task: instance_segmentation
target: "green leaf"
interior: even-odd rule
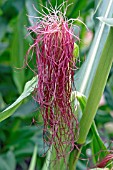
[[[93,132],[93,139],[91,144],[92,146],[92,152],[94,156],[93,159],[95,162],[96,164],[100,158],[100,160],[103,158],[108,154],[108,151],[101,138],[100,137],[95,124],[94,122],[91,127],[91,131]],[[101,148],[101,153],[100,151]]]
[[[43,131],[42,127],[38,128],[38,127],[34,125],[35,126],[29,126],[31,125],[27,126],[21,127],[21,124],[16,130],[15,128],[13,132],[13,126],[11,130],[10,128],[10,135],[8,139],[7,144],[5,147],[6,150],[10,149],[14,150],[14,152],[15,156],[19,158],[22,157],[28,156],[32,156],[34,148],[35,144],[36,145],[38,146],[38,150],[37,151],[39,155],[44,153],[46,148],[44,148],[43,137]]]
[[[68,4],[73,4],[69,6],[67,13],[68,16],[72,18],[80,16],[79,15],[79,10],[81,13],[88,7],[89,3],[87,0],[85,1],[81,1],[77,0],[73,1],[74,0],[68,0]]]
[[[6,157],[4,157],[4,158],[11,170],[15,170],[16,166],[16,162],[14,154],[12,151],[8,151],[6,155]],[[9,158],[10,158],[10,159],[9,160]]]
[[[113,74],[111,74],[111,75],[108,82],[106,86],[105,93],[105,98],[107,102],[107,103],[111,109],[112,111],[113,109]]]
[[[0,16],[0,39],[1,41],[4,36],[6,32],[7,28],[7,21],[5,20],[6,19]]]
[[[94,158],[96,163],[98,160],[98,155],[96,155],[96,154],[100,151],[100,147],[103,152],[100,153],[99,156],[100,159],[106,156],[108,153],[107,149],[104,144],[101,138],[100,137],[98,132],[94,121],[93,122],[91,128],[91,130],[93,134],[93,139],[91,145],[92,143],[92,147],[93,155],[94,155],[96,156]],[[83,114],[87,103],[87,99],[85,95],[84,95],[79,92],[73,92],[73,95],[75,95],[79,103],[80,107],[82,111],[82,115]],[[77,151],[72,151],[72,153],[70,155],[70,165],[71,163],[70,167],[74,167],[76,162],[73,161],[73,156],[77,154],[74,153]]]
[[[80,107],[82,111],[82,114],[86,106],[87,100],[86,96],[82,94],[79,92],[74,92],[76,93],[76,97],[80,105]]]
[[[8,164],[7,164],[5,159],[4,161],[4,159],[0,157],[0,169],[3,170],[10,170]]]
[[[89,92],[89,96],[87,102],[84,112],[84,113],[81,119],[80,124],[80,133],[79,137],[78,142],[83,143],[84,143],[89,130],[95,115],[98,107],[99,102],[101,98],[105,85],[109,74],[113,59],[113,49],[111,45],[113,41],[113,28],[111,27],[106,43],[99,61],[98,63],[98,67],[95,74],[94,75],[94,79],[93,79],[91,88]],[[106,58],[107,55],[107,60]]]
[[[90,90],[94,77],[96,71],[98,66],[98,64],[100,60],[101,54],[105,44],[109,31],[109,27],[105,27],[107,26],[103,23],[100,23],[96,29],[95,37],[94,38],[87,57],[86,56],[86,60],[80,69],[75,75],[75,82],[77,91],[79,91],[84,94],[88,97]],[[104,1],[101,3],[101,7],[99,7],[101,11],[101,15],[105,18],[109,18],[112,17],[113,9],[113,5],[112,0],[108,1]]]
[[[98,19],[102,22],[109,26],[113,26],[113,18],[107,18],[101,17],[97,17],[97,19]]]
[[[9,42],[0,42],[0,55],[5,51],[9,44],[7,43]]]
[[[13,78],[17,87],[17,88],[20,94],[22,91],[24,86],[25,80],[25,69],[23,68],[25,55],[26,55],[27,50],[29,47],[26,40],[25,39],[25,32],[24,34],[25,30],[24,26],[26,23],[26,14],[24,9],[22,9],[15,21],[14,24],[14,32],[11,48],[11,64],[13,68]]]
[[[0,122],[4,120],[13,114],[16,110],[22,103],[24,99],[30,95],[34,90],[37,84],[37,77],[34,77],[32,80],[27,82],[26,84],[23,92],[17,100],[11,105],[2,112],[0,114]]]
[[[25,119],[29,118],[33,118],[37,117],[35,118],[38,119],[38,116],[36,117],[35,114],[38,115],[37,107],[38,108],[39,107],[38,103],[33,99],[29,99],[26,103],[24,103],[17,109],[13,115],[14,119],[15,118],[17,117],[22,119],[22,121],[25,117]]]
[[[31,25],[34,25],[34,20],[38,21],[37,20],[37,17],[36,19],[34,18],[41,15],[37,12],[37,11],[41,12],[42,8],[43,7],[39,4],[42,4],[43,6],[42,0],[36,1],[38,0],[32,0],[34,1],[28,0],[26,0],[25,3],[26,8],[28,16],[29,21]],[[35,6],[36,10],[34,8]]]
[[[21,101],[18,102],[18,98],[14,103],[2,112],[0,112],[0,122],[11,116],[17,109],[21,104]],[[8,109],[8,110],[7,111],[7,109]]]
[[[8,151],[6,154],[2,155],[1,154],[0,161],[0,170],[15,170],[16,166],[16,162],[15,157],[12,151]]]
[[[75,59],[79,57],[79,47],[75,42],[74,44],[74,48],[73,55]],[[75,60],[74,59],[74,61],[75,61]]]
[[[51,160],[51,155],[53,151],[52,152],[52,147],[51,147],[48,152],[46,158],[46,159],[42,168],[42,170],[47,170],[51,168],[49,168]]]
[[[35,170],[36,162],[37,156],[37,152],[38,148],[37,145],[35,145],[32,158],[30,164],[29,169],[27,170]]]

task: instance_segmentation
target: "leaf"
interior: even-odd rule
[[[101,98],[106,82],[110,71],[113,59],[113,47],[112,49],[111,45],[113,41],[113,28],[111,27],[106,43],[102,53],[100,59],[98,63],[98,67],[95,74],[94,75],[94,79],[93,79],[91,88],[89,92],[89,96],[87,102],[84,112],[84,113],[81,119],[80,124],[80,133],[79,137],[78,142],[83,143],[85,142],[85,139],[87,135],[93,120],[95,115],[98,108],[99,102]],[[106,61],[106,57],[107,55],[107,59]]]
[[[37,109],[39,106],[37,102],[33,99],[29,99],[26,103],[24,103],[17,109],[13,115],[13,117],[16,117],[24,119],[25,117],[25,119],[29,117],[30,118],[34,118],[35,114],[39,115],[38,114],[37,111],[38,113]]]
[[[16,162],[15,157],[12,151],[8,151],[6,154],[2,155],[1,154],[0,161],[0,170],[15,170],[16,166]]]
[[[4,120],[13,114],[22,103],[24,99],[30,95],[34,90],[37,84],[37,77],[34,77],[32,80],[27,82],[26,84],[23,92],[17,100],[11,105],[2,112],[0,114],[0,122]]]
[[[28,170],[35,170],[36,162],[37,156],[37,152],[38,148],[37,145],[35,145],[32,157],[29,168]]]
[[[81,92],[76,92],[75,91],[76,97],[80,105],[80,107],[82,111],[82,114],[86,106],[87,100],[86,96],[80,93]]]
[[[9,44],[7,43],[9,42],[0,42],[0,55],[5,51]]]
[[[29,139],[28,139],[22,143],[19,143],[21,144],[16,147],[15,148],[14,153],[17,158],[25,157],[32,156],[33,151],[35,143],[34,145],[34,142]],[[38,138],[37,139],[38,141]]]
[[[0,95],[0,110],[2,110],[5,106],[6,105],[2,97],[1,92]]]
[[[51,147],[48,152],[46,158],[46,159],[42,168],[42,170],[48,170],[50,165],[51,157],[51,155],[53,151],[52,152],[52,147]]]
[[[113,18],[107,18],[101,17],[97,17],[97,19],[98,19],[102,22],[109,26],[113,26]]]
[[[108,153],[107,149],[102,140],[100,137],[98,132],[94,121],[93,122],[91,128],[91,130],[93,134],[93,139],[91,143],[92,145],[92,149],[95,161],[96,162],[98,161],[98,157],[97,153],[99,153],[100,149],[100,147],[102,152],[100,152],[99,157],[100,159],[106,156]],[[84,95],[79,92],[75,92],[76,97],[79,103],[80,107],[82,111],[82,114],[84,114],[84,111],[87,103],[87,99],[85,95]]]
[[[32,0],[26,0],[25,3],[26,8],[28,16],[29,21],[31,25],[34,25],[34,20],[38,21],[37,20],[37,17],[35,20],[35,16],[36,18],[39,14],[40,15],[37,11],[40,11],[41,13],[42,8],[40,4],[44,4],[40,2],[43,0],[39,0],[37,4],[37,1],[36,0],[30,1]],[[35,6],[36,10],[34,8]]]
[[[0,16],[0,39],[1,41],[4,36],[6,32],[7,28],[7,21],[5,20],[6,19]]]
[[[4,157],[6,162],[7,162],[7,163],[11,170],[15,170],[16,166],[16,162],[14,154],[12,151],[8,151],[6,155],[6,157]],[[10,158],[10,159],[9,160],[9,158]]]
[[[98,64],[100,60],[101,54],[105,44],[109,31],[109,27],[105,27],[107,26],[103,23],[101,23],[97,26],[99,27],[96,29],[95,37],[94,38],[87,57],[86,56],[86,60],[80,69],[75,75],[75,82],[77,91],[79,91],[84,94],[85,94],[86,97],[88,97],[91,87],[94,77],[96,71],[98,66]],[[105,18],[107,18],[112,17],[113,9],[113,5],[112,0],[108,0],[110,1],[102,1],[100,9],[101,13],[101,15]]]
[[[8,107],[8,111],[6,108],[3,112],[0,112],[0,122],[11,116],[17,109],[21,104],[21,101],[18,102],[18,98],[12,105]]]
[[[79,47],[75,42],[74,44],[74,48],[73,53],[74,59],[75,59],[79,57]],[[74,61],[75,61],[76,60],[74,60]]]
[[[111,109],[112,111],[113,109],[113,75],[111,72],[111,77],[110,75],[109,80],[106,86],[105,93],[105,98],[107,102],[107,103]]]
[[[113,119],[110,114],[109,115],[110,110],[104,110],[106,111],[98,109],[95,119],[95,121],[98,125],[99,124],[101,123],[103,126],[104,123],[112,121]]]
[[[80,16],[79,15],[79,10],[81,13],[88,7],[89,3],[87,0],[85,1],[81,1],[77,0],[73,1],[74,0],[68,0],[68,4],[73,4],[69,6],[67,13],[68,16],[72,18]]]
[[[24,48],[26,47],[26,48],[28,47],[29,48],[28,44],[27,43],[27,42],[24,37],[25,37],[25,33],[24,35],[25,30],[24,26],[26,23],[26,18],[25,11],[26,10],[22,9],[17,18],[15,22],[14,23],[14,27],[13,25],[14,32],[13,39],[11,43],[12,43],[11,46],[11,64],[13,68],[13,78],[17,87],[17,88],[20,94],[22,91],[24,86],[25,80],[25,68],[24,70],[23,66],[25,55],[27,51],[28,50]]]
[[[4,161],[4,159],[0,157],[0,169],[3,170],[10,170],[8,164],[7,164],[5,159]]]
[[[97,161],[100,160],[105,157],[108,153],[108,151],[102,140],[99,135],[98,131],[97,131],[95,123],[93,123],[91,127],[91,131],[93,132],[93,139],[91,144],[92,148],[93,159],[95,163],[99,162]]]
[[[7,147],[9,147],[14,146],[12,147],[20,145],[25,142],[27,142],[31,137],[32,139],[33,135],[37,133],[39,135],[40,137],[42,133],[41,129],[37,132],[37,129],[39,129],[35,126],[28,126],[20,128],[19,128],[14,131],[15,132],[12,131],[8,141],[7,143]]]
[[[38,127],[34,125],[30,126],[32,125],[21,127],[22,123],[18,128],[15,129],[13,128],[14,126],[10,129],[11,133],[10,131],[10,136],[8,138],[7,145],[5,147],[6,150],[13,149],[14,151],[15,156],[19,158],[27,156],[32,156],[33,150],[34,150],[34,146],[36,145],[38,146],[38,150],[37,151],[39,155],[42,155],[45,151],[46,153],[46,148],[44,147],[43,136],[43,131],[42,127]]]

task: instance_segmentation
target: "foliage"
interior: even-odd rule
[[[34,101],[32,97],[34,89],[37,83],[37,79],[31,69],[35,70],[35,56],[31,54],[29,58],[29,62],[30,70],[25,64],[25,56],[30,43],[31,45],[33,40],[27,37],[27,31],[26,27],[32,24],[33,19],[28,18],[27,14],[35,16],[40,15],[33,8],[32,4],[34,4],[39,11],[44,10],[47,12],[45,8],[39,4],[46,5],[46,0],[15,0],[1,0],[0,3],[0,78],[0,111],[1,109],[0,117],[0,170],[10,170],[21,169],[26,170],[41,169],[46,170],[49,165],[49,161],[51,156],[51,149],[48,153],[46,157],[41,157],[44,152],[48,150],[47,146],[44,145],[42,135],[42,131],[43,127],[40,116],[39,105]],[[100,158],[102,159],[108,151],[105,148],[112,149],[113,130],[113,67],[109,73],[112,62],[112,41],[112,32],[110,36],[111,40],[107,39],[110,27],[104,24],[105,23],[113,27],[113,19],[111,19],[113,11],[113,0],[106,1],[106,0],[99,1],[89,0],[83,1],[75,0],[74,2],[71,0],[67,1],[74,4],[69,6],[67,13],[67,18],[77,18],[80,10],[80,16],[91,32],[88,32],[84,26],[78,22],[80,30],[75,29],[75,33],[79,31],[81,42],[79,43],[80,51],[80,55],[77,64],[79,68],[75,73],[75,81],[76,87],[79,92],[78,99],[81,109],[78,107],[78,117],[81,122],[82,130],[84,130],[82,114],[90,114],[90,111],[94,112],[93,119],[95,115],[95,121],[90,130],[90,125],[88,128],[86,142],[79,139],[79,142],[83,144],[85,142],[85,144],[81,149],[80,159],[77,164],[77,169],[85,170],[87,166],[91,167],[97,163]],[[56,163],[56,168],[61,169],[66,168],[63,161]],[[104,98],[104,102],[98,106],[102,91]],[[72,153],[70,158],[73,162],[75,153]],[[70,169],[75,169],[75,164],[73,164]],[[51,0],[52,5],[55,6],[55,1]],[[105,46],[106,39],[108,42],[109,46]],[[58,4],[62,4],[62,0],[58,0]],[[104,152],[99,152],[103,147]],[[104,55],[104,62],[102,55],[102,50]],[[103,22],[101,23],[98,19],[99,19]],[[106,88],[103,93],[104,87]],[[34,57],[34,60],[30,60]],[[87,118],[85,125],[88,120]],[[86,96],[85,98],[82,94]],[[95,123],[97,127],[96,130]],[[84,132],[79,132],[84,134]]]

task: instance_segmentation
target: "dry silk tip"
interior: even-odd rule
[[[28,27],[28,31],[35,33],[35,38],[33,44],[28,51],[27,55],[29,55],[30,50],[34,50],[36,54],[36,63],[37,67],[38,81],[37,86],[35,92],[35,100],[39,103],[40,107],[40,111],[43,119],[44,124],[43,133],[43,137],[44,141],[48,147],[53,146],[56,152],[57,158],[58,159],[65,157],[65,155],[69,153],[74,149],[76,140],[77,140],[78,122],[76,117],[74,114],[74,110],[72,107],[72,101],[70,100],[72,91],[74,87],[74,70],[76,69],[75,62],[78,55],[78,47],[75,43],[79,38],[74,33],[73,24],[68,20],[67,20],[65,15],[66,11],[62,12],[61,11],[63,4],[58,7],[54,9],[53,8],[47,9],[47,7],[44,7],[48,13],[47,15],[45,12],[39,13],[43,16],[38,18],[38,22],[34,23],[34,26]]]

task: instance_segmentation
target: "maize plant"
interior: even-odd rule
[[[113,40],[113,20],[112,16],[113,12],[113,0],[106,1],[102,0],[97,3],[92,0],[92,2],[80,2],[78,1],[71,3],[71,0],[63,1],[47,1],[41,0],[40,3],[35,0],[34,2],[26,0],[24,5],[24,9],[19,12],[17,20],[18,25],[16,25],[12,22],[13,28],[15,31],[15,37],[12,43],[11,62],[15,68],[13,72],[13,80],[20,96],[15,100],[16,101],[0,113],[0,122],[2,123],[10,119],[16,122],[11,125],[11,135],[9,135],[9,141],[6,142],[7,146],[2,152],[8,151],[7,156],[10,154],[14,154],[15,159],[20,158],[20,154],[24,154],[19,147],[23,142],[25,145],[21,147],[31,147],[31,151],[27,152],[31,159],[28,159],[27,165],[15,163],[14,170],[20,166],[22,168],[32,170],[36,169],[47,170],[60,169],[64,170],[95,169],[101,168],[112,169],[113,165],[112,161],[113,157],[112,148],[112,138],[103,135],[102,130],[104,133],[107,126],[105,118],[104,121],[104,129],[99,129],[99,125],[103,128],[102,123],[99,123],[99,109],[110,112],[110,115],[112,115],[112,107],[109,103],[112,102],[112,97],[108,101],[108,93],[112,92],[112,72],[113,50],[112,46]],[[95,3],[96,7],[94,12],[93,10],[93,18],[92,27],[90,26],[89,15],[84,16],[84,9],[86,13],[88,7]],[[24,139],[19,138],[19,129],[23,128],[26,120],[32,118],[32,123],[29,123],[29,130],[23,129],[22,132]],[[23,29],[22,25],[26,23],[27,27]],[[15,142],[14,136],[17,136],[17,145]],[[27,76],[32,79],[27,82]],[[27,11],[27,17],[25,14],[25,8]],[[16,59],[14,61],[14,55],[17,55]],[[112,116],[109,119],[112,123]],[[0,160],[5,159],[4,155]],[[90,9],[90,20],[91,18],[91,11]],[[23,39],[25,34],[26,40]],[[109,102],[105,104],[106,100]],[[17,49],[19,49],[17,54]]]

